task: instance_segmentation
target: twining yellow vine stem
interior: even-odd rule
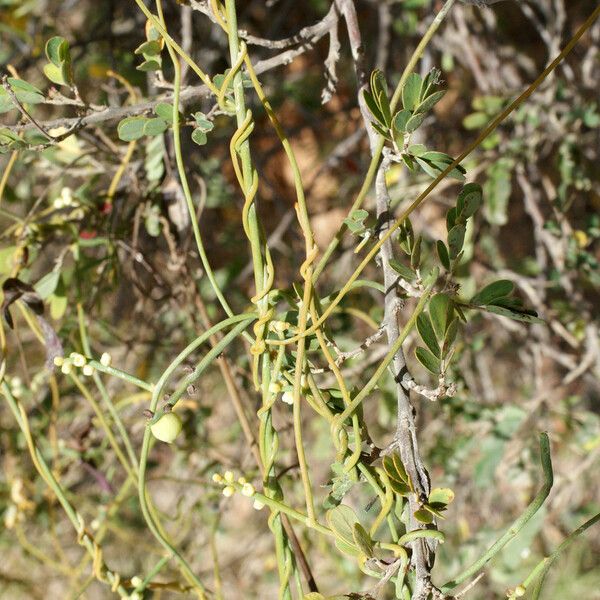
[[[196,216],[196,212],[186,172],[181,149],[181,139],[179,105],[179,99],[181,88],[181,67],[175,51],[176,49],[163,26],[160,23],[162,31],[159,30],[163,36],[174,67],[173,121],[172,129],[173,133],[174,150],[178,174],[187,207],[197,248],[202,265],[213,290],[225,312],[230,318],[234,314],[219,286],[207,256]],[[201,71],[193,60],[185,55],[184,59],[189,64],[194,64]],[[252,337],[245,331],[244,335],[248,341],[253,342]]]
[[[305,242],[306,259],[300,268],[300,273],[304,280],[304,289],[301,308],[299,312],[298,327],[301,332],[306,329],[309,310],[312,303],[312,264],[317,255],[318,249],[314,242],[300,170],[292,147],[259,81],[249,57],[245,61],[247,70],[256,92],[270,120],[283,147],[292,170],[297,200],[296,211]],[[303,447],[301,425],[300,404],[302,387],[301,383],[304,370],[305,354],[305,343],[298,343],[294,376],[293,399],[294,430],[296,438],[296,445],[307,504],[307,512],[310,518],[314,518],[314,503],[306,459]]]
[[[378,252],[381,247],[394,233],[414,210],[421,204],[446,176],[477,148],[500,124],[526,100],[530,97],[543,82],[557,67],[572,50],[579,40],[591,26],[600,14],[600,4],[578,30],[573,37],[558,55],[544,70],[528,88],[514,100],[484,128],[473,143],[450,164],[431,183],[409,206],[395,221],[367,254],[323,313],[317,322],[301,333],[285,340],[268,340],[269,344],[275,345],[296,343],[301,338],[314,333],[327,319],[351,288],[352,284]]]

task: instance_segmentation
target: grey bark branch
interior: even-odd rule
[[[158,103],[172,101],[172,92],[157,96],[150,100],[127,106],[110,106],[100,110],[95,110],[86,115],[79,117],[64,117],[37,123],[46,131],[58,128],[65,128],[69,130],[69,135],[86,128],[103,125],[113,125],[127,117],[140,115],[151,112]],[[259,75],[283,65],[289,64],[298,56],[308,51],[323,37],[328,33],[331,27],[337,24],[337,14],[333,8],[319,23],[320,27],[315,27],[313,37],[306,40],[299,46],[272,57],[257,62],[254,66],[255,72]],[[180,95],[180,102],[183,107],[192,104],[211,95],[205,84],[183,88]],[[11,131],[17,132],[36,128],[32,122],[27,122],[5,127]],[[60,104],[56,100],[50,104]],[[64,104],[72,104],[72,102],[64,102]]]
[[[245,31],[240,29],[238,33],[241,38],[249,45],[253,45],[263,47],[270,49],[285,49],[297,45],[313,44],[315,40],[321,39],[337,23],[338,17],[333,4],[329,11],[321,20],[314,24],[303,28],[292,36],[278,40],[272,40],[252,35]],[[191,0],[191,8],[206,15],[215,23],[217,22],[207,1]]]
[[[409,527],[413,529],[425,527],[414,518],[414,512],[420,508],[420,504],[427,501],[430,488],[429,478],[420,456],[416,432],[415,417],[408,390],[403,387],[402,380],[407,371],[404,354],[401,348],[394,358],[393,366],[396,382],[397,404],[397,425],[393,446],[398,448],[403,463],[413,483],[416,492],[409,497]],[[364,63],[364,51],[356,11],[353,0],[336,0],[335,4],[346,23],[358,86],[358,101],[369,139],[372,154],[375,150],[377,143],[377,135],[371,125],[369,113],[363,95],[368,79]],[[397,340],[400,332],[397,317],[398,298],[396,291],[397,275],[389,265],[393,255],[392,241],[390,239],[382,245],[379,255],[384,275],[385,300],[384,311],[384,325],[389,346],[393,345]],[[416,575],[416,581],[412,596],[413,600],[426,600],[432,589],[430,572],[433,565],[435,546],[421,539],[410,544],[413,552],[412,560]],[[379,168],[376,179],[376,192],[377,212],[381,227],[380,236],[382,236],[392,219],[389,213],[389,197],[385,180],[386,162],[385,158]]]
[[[326,85],[322,92],[321,96],[322,104],[328,103],[335,92],[338,80],[336,69],[337,63],[339,59],[340,45],[338,35],[337,19],[336,21],[329,31],[330,42],[328,55],[325,61],[325,67]]]
[[[420,456],[415,423],[415,413],[410,401],[409,392],[403,385],[403,380],[408,373],[404,353],[401,348],[395,356],[393,362],[393,371],[396,382],[397,412],[397,421],[396,432],[392,446],[398,449],[403,463],[416,491],[409,498],[409,525],[411,529],[424,528],[422,524],[415,519],[414,512],[419,509],[422,502],[426,502],[430,491],[429,477]],[[385,295],[384,314],[384,325],[389,346],[395,345],[400,333],[397,317],[397,306],[399,299],[396,292],[398,274],[389,266],[394,257],[393,245],[390,237],[382,246],[379,255],[383,271]],[[416,573],[416,585],[412,595],[414,600],[427,598],[430,588],[430,572],[433,565],[435,547],[422,540],[418,540],[412,543],[413,554],[412,558]],[[389,210],[390,201],[385,180],[385,172],[389,166],[385,158],[379,168],[376,178],[376,206],[381,238],[394,220]]]

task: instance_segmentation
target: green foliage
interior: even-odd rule
[[[447,3],[434,21],[431,0],[390,3],[394,48],[358,100],[370,115],[362,124],[352,88],[356,77],[346,34],[333,35],[325,70],[308,24],[330,14],[330,3],[315,1],[285,15],[291,39],[260,49],[267,17],[281,23],[280,6],[250,1],[238,16],[240,30],[251,24],[255,39],[227,30],[238,3],[227,0],[216,22],[174,4],[153,9],[136,0],[139,14],[80,6],[56,23],[55,1],[41,12],[35,3],[4,2],[0,55],[11,71],[0,90],[0,168],[1,276],[0,449],[6,463],[0,482],[0,509],[10,597],[39,594],[39,582],[52,580],[60,596],[83,596],[91,584],[132,599],[159,593],[320,600],[416,597],[418,553],[430,547],[435,568],[426,579],[447,595],[482,569],[488,574],[471,593],[488,598],[544,591],[562,598],[574,580],[582,600],[595,582],[589,575],[595,541],[581,543],[587,555],[567,569],[562,544],[549,543],[548,531],[573,531],[566,544],[597,522],[591,482],[599,428],[593,405],[597,368],[599,219],[595,213],[598,112],[588,81],[594,68],[575,55],[479,144],[470,142],[528,83],[534,65],[548,61],[547,46],[528,38],[526,61],[503,25],[504,4],[477,20],[476,74],[468,73],[453,27],[445,27]],[[550,430],[559,488],[542,508],[552,482],[548,437],[542,436],[543,473],[536,473],[532,431]],[[374,27],[358,12],[366,65],[372,60]],[[253,548],[247,579],[231,569],[247,541]],[[566,7],[565,32],[584,20],[575,4]],[[441,38],[422,55],[448,71],[426,70],[418,60],[434,34]],[[489,71],[491,39],[504,63],[496,74]],[[321,109],[319,90],[324,78],[333,101]],[[438,181],[454,160],[439,148],[468,157]],[[372,128],[371,147],[358,142],[361,127]],[[576,456],[577,482],[564,479]],[[557,576],[544,584],[546,566],[553,562]],[[313,575],[321,592],[305,593]],[[475,18],[477,7],[452,6]],[[477,95],[481,82],[495,95]],[[540,562],[547,546],[552,560]]]
[[[45,48],[45,53],[49,62],[43,68],[44,73],[48,79],[54,83],[61,85],[71,86],[73,82],[73,75],[69,45],[65,39],[59,36],[54,36],[47,41]]]
[[[162,70],[162,58],[161,53],[164,46],[164,42],[158,31],[151,21],[148,21],[145,29],[146,33],[146,41],[141,44],[135,49],[134,53],[143,57],[143,62],[135,68],[143,72],[150,72]]]

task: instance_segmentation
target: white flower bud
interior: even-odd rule
[[[245,483],[242,487],[241,491],[243,495],[249,497],[253,496],[256,490],[255,490],[254,486],[250,483]]]
[[[224,496],[228,498],[232,496],[234,494],[235,490],[232,486],[226,486],[223,490],[222,492]]]
[[[72,371],[72,364],[70,360],[66,359],[61,366],[61,372],[66,375],[70,374]]]
[[[287,391],[282,394],[281,400],[285,403],[290,404],[288,405],[293,405],[293,394],[291,391]]]
[[[87,361],[84,355],[74,352],[70,355],[72,362],[75,367],[83,367],[86,363]]]
[[[7,529],[13,529],[17,521],[18,513],[17,507],[12,503],[7,509],[4,514],[4,524]]]
[[[105,352],[101,355],[100,362],[104,367],[108,367],[110,366],[112,362],[112,358],[110,354]]]
[[[61,201],[63,206],[68,206],[73,205],[73,200],[72,191],[71,189],[67,187],[63,187],[61,191],[60,199]]]
[[[275,381],[272,381],[269,385],[269,392],[272,394],[276,394],[280,393],[282,388],[280,383]]]

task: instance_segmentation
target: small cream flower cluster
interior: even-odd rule
[[[82,354],[75,352],[71,352],[68,358],[60,356],[54,358],[54,365],[60,368],[62,373],[66,375],[72,373],[74,367],[82,369],[82,373],[86,376],[92,376],[95,370],[93,366],[88,363],[88,359]],[[105,352],[102,355],[99,362],[102,366],[107,367],[111,366],[112,360],[111,355]]]
[[[4,515],[4,524],[6,529],[13,529],[18,522],[26,521],[25,514],[34,510],[35,504],[27,498],[23,480],[17,478],[11,483],[10,501]]]
[[[222,475],[218,473],[214,473],[212,477],[213,482],[224,486],[222,492],[225,497],[230,498],[238,489],[245,497],[251,497],[255,495],[256,491],[253,485],[247,481],[244,477],[239,477],[236,482],[234,475],[231,471],[225,471]],[[253,507],[257,510],[261,510],[265,505],[259,500],[255,498]]]
[[[47,377],[46,370],[40,370],[32,377],[27,388],[21,378],[17,376],[10,377],[9,375],[5,375],[4,380],[8,385],[11,393],[14,398],[19,399],[23,398],[26,394],[30,393],[35,395],[41,388],[45,388],[45,384]]]
[[[53,204],[53,208],[58,210],[67,207],[76,206],[76,202],[74,202],[73,197],[72,190],[68,187],[63,187],[58,197],[54,199]]]
[[[131,577],[130,583],[135,589],[130,595],[126,596],[122,596],[120,600],[143,600],[143,593],[136,590],[143,584],[143,580],[138,576]]]
[[[283,385],[278,381],[272,381],[269,386],[269,393],[276,395],[282,392],[281,397],[281,401],[289,405],[293,405],[293,387],[287,383]],[[307,387],[307,380],[306,375],[303,374],[301,377],[301,387],[304,391]]]
[[[289,322],[277,320],[272,320],[269,324],[269,329],[274,332],[279,333],[283,333],[288,330],[291,326]]]

